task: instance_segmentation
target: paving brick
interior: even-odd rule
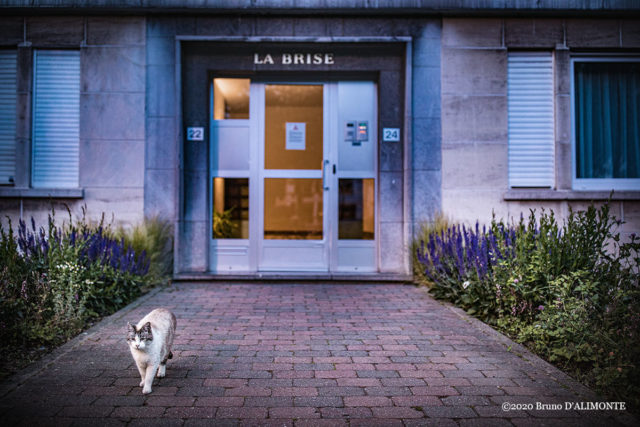
[[[279,396],[277,397],[246,397],[244,405],[246,407],[289,407],[293,406],[293,397]]]
[[[269,409],[269,417],[272,418],[320,418],[320,413],[317,408],[311,407],[290,407],[288,408],[273,408]]]
[[[271,396],[304,396],[308,397],[311,396],[315,396],[319,394],[317,389],[314,387],[276,387],[271,389]]]
[[[85,418],[100,418],[109,416],[114,410],[113,406],[69,406],[62,408],[55,416],[62,417],[69,417],[76,418],[80,417]],[[120,408],[115,408],[116,410]]]
[[[343,387],[337,386],[339,387],[319,387],[317,390],[319,396],[361,396],[365,395],[363,388],[359,387],[341,386]]]
[[[539,361],[532,363],[506,351],[503,344],[429,297],[422,288],[398,285],[278,284],[174,284],[170,290],[161,290],[140,305],[127,308],[117,318],[139,318],[156,306],[171,307],[183,328],[178,330],[173,349],[175,355],[164,379],[155,381],[152,395],[143,395],[135,365],[122,343],[122,323],[102,322],[88,340],[61,353],[24,379],[21,386],[1,397],[0,417],[20,425],[141,425],[228,426],[249,425],[298,426],[347,425],[380,426],[465,425],[503,425],[509,421],[515,424],[613,425],[621,414],[587,414],[571,411],[560,414],[541,411],[501,411],[501,403],[561,402],[571,398],[573,384]]]
[[[374,417],[378,418],[391,419],[395,419],[399,418],[403,419],[412,418],[420,418],[424,417],[424,413],[420,411],[413,409],[409,407],[376,407],[372,409]]]
[[[198,397],[195,403],[195,406],[221,407],[232,407],[243,406],[245,398],[243,397]]]
[[[396,386],[390,387],[365,387],[365,391],[367,395],[374,396],[408,396],[413,394],[408,387]]]
[[[377,396],[351,396],[347,397],[344,397],[344,402],[345,406],[362,406],[366,407],[387,406],[392,406],[392,402],[389,398],[385,397]]]
[[[473,418],[479,416],[473,410],[472,408],[463,406],[437,406],[433,407],[423,407],[423,411],[428,417],[435,418]]]
[[[116,418],[158,418],[162,416],[165,411],[165,407],[153,407],[144,406],[140,407],[121,407],[115,408],[114,412],[111,412],[110,416]]]
[[[271,389],[262,387],[238,387],[236,388],[230,388],[225,390],[224,395],[227,396],[243,396],[247,397],[252,396],[271,396]]]
[[[373,414],[370,408],[363,407],[359,407],[331,408],[324,407],[320,409],[322,418],[335,419],[343,419],[366,418],[371,418]]]
[[[417,396],[395,396],[391,398],[395,406],[423,407],[426,406],[438,406],[442,405],[441,399],[435,396],[431,396],[425,395]]]
[[[187,418],[210,419],[215,418],[217,408],[213,407],[185,407],[171,407],[167,408],[164,417],[176,418],[180,418],[182,419]]]
[[[424,418],[422,419],[413,419],[405,420],[405,426],[408,427],[458,427],[458,423],[454,420],[449,418]]]
[[[379,418],[375,419],[352,419],[349,425],[359,427],[357,426],[368,427],[377,427],[375,426],[384,427],[393,427],[397,426],[399,427],[403,426],[403,422],[398,419],[390,419]]]
[[[311,378],[305,379],[292,379],[292,385],[296,387],[329,387],[338,385],[338,380],[334,379],[329,379]]]
[[[381,386],[382,384],[380,379],[374,378],[338,378],[337,381],[338,386],[351,386],[360,387]]]
[[[406,378],[384,378],[379,380],[383,386],[387,387],[408,386],[425,386],[426,382],[420,378]]]
[[[231,418],[235,419],[254,418],[262,419],[267,418],[268,412],[266,408],[232,407],[226,407],[222,408],[218,408],[216,415],[217,418]]]
[[[454,388],[449,386],[430,386],[424,387],[418,386],[416,387],[410,387],[411,391],[414,395],[423,395],[444,396],[448,396],[457,395],[461,394]]]
[[[456,386],[455,388],[463,395],[482,395],[487,396],[498,395],[502,395],[506,392],[500,388],[496,386]],[[526,395],[532,395],[531,393]]]
[[[360,378],[395,378],[399,377],[398,372],[390,370],[380,371],[369,371],[366,370],[362,371],[357,371],[357,376]]]

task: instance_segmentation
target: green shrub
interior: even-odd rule
[[[145,218],[141,224],[135,225],[132,229],[119,228],[116,234],[117,237],[124,240],[126,246],[132,248],[137,253],[145,253],[149,261],[149,277],[151,281],[160,282],[165,281],[170,277],[173,272],[173,227],[170,222],[159,217],[155,217]]]
[[[55,346],[75,335],[96,319],[114,312],[131,301],[171,271],[172,244],[170,226],[158,220],[152,220],[133,230],[126,238],[117,236],[103,220],[96,224],[89,223],[84,216],[74,221],[69,211],[69,221],[60,226],[56,225],[55,213],[50,214],[47,227],[38,227],[32,219],[29,227],[23,220],[15,231],[10,221],[6,230],[0,225],[0,340],[3,344],[1,363],[7,362],[6,354],[11,349]],[[150,272],[150,263],[154,270]]]
[[[567,221],[561,225],[556,221],[553,211],[532,212],[527,219],[522,218],[515,224],[507,224],[494,218],[488,230],[470,229],[454,224],[414,243],[419,268],[423,270],[422,281],[428,278],[430,290],[436,298],[449,300],[531,348],[535,352],[608,396],[628,402],[630,407],[640,410],[640,239],[632,235],[629,241],[623,242],[617,228],[621,224],[610,212],[608,203],[598,208],[590,206],[583,212],[570,211]]]

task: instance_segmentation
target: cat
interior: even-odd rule
[[[130,323],[127,324],[128,328],[127,341],[141,377],[140,387],[143,387],[142,394],[151,394],[153,380],[157,373],[158,379],[166,376],[166,361],[174,356],[171,351],[177,323],[175,315],[165,308],[158,308],[150,312],[135,326]]]

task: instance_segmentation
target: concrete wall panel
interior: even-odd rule
[[[27,40],[33,44],[33,47],[48,47],[52,48],[71,47],[79,47],[84,39],[84,18],[80,17],[42,17],[39,16],[27,18]]]
[[[467,19],[463,18],[443,18],[442,43],[444,47],[488,48],[497,48],[503,46],[502,39],[503,34],[502,29],[502,20],[494,18]]]
[[[478,142],[507,143],[507,103],[506,96],[443,96],[443,144]]]
[[[477,220],[482,224],[490,224],[492,215],[495,212],[497,218],[508,218],[509,215],[508,204],[504,203],[502,195],[504,190],[500,189],[454,189],[450,190],[443,190],[442,195],[443,214],[454,221],[458,221],[467,224],[475,224]]]
[[[508,184],[507,164],[508,150],[506,144],[498,144],[483,143],[479,144],[466,144],[450,145],[443,147],[443,190],[456,189],[506,189]]]
[[[442,93],[456,95],[497,95],[506,96],[507,89],[506,74],[507,51],[502,49],[498,50],[478,50],[445,48],[443,52],[442,75],[446,77],[442,81]]]
[[[566,22],[566,33],[567,47],[572,48],[601,47],[605,48],[620,47],[620,30],[619,21],[614,19],[568,19]]]
[[[174,194],[176,183],[176,175],[174,171],[169,169],[146,169],[144,179],[144,212],[145,216],[159,216],[169,220],[172,219],[171,214],[175,209],[175,199]]]
[[[621,33],[622,47],[627,48],[633,47],[634,48],[640,48],[640,19],[631,20],[627,19],[621,21]]]
[[[128,93],[112,93],[85,94],[81,95],[81,138],[94,139],[106,139],[143,140],[145,136],[145,109],[144,94]]]
[[[119,187],[126,188],[142,188],[144,183],[144,170],[141,166],[144,162],[145,149],[143,140],[109,140],[100,139],[96,140],[81,140],[80,157],[80,187],[87,188]]]
[[[428,170],[437,171],[441,170],[442,157],[441,144],[441,122],[439,118],[415,118],[413,125],[413,166],[414,170]]]
[[[380,225],[379,247],[383,249],[380,258],[380,272],[398,272],[404,269],[405,260],[408,255],[407,246],[403,247],[404,235],[402,222],[381,222]]]
[[[182,223],[181,238],[183,242],[189,242],[190,250],[180,250],[177,255],[178,261],[178,269],[182,272],[204,272],[208,270],[207,247],[210,234],[208,224],[209,223],[186,221]]]
[[[145,47],[94,47],[83,49],[83,55],[81,63],[82,92],[136,92],[144,95],[145,87]]]
[[[0,46],[15,46],[24,41],[24,17],[2,17],[0,20],[0,28],[3,28],[0,32]]]
[[[559,44],[564,44],[564,35],[563,20],[559,19],[518,18],[520,19],[505,19],[505,45],[510,48],[554,48]]]
[[[175,143],[177,136],[175,122],[175,118],[171,117],[147,117],[146,140],[147,148],[146,167],[152,169],[174,169],[178,167],[178,158]]]
[[[87,20],[87,45],[145,45],[145,17],[89,17]]]
[[[379,175],[379,210],[379,221],[384,222],[401,222],[403,218],[403,208],[402,204],[403,196],[403,187],[402,172],[381,172]]]

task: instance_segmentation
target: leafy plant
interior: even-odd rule
[[[35,348],[57,345],[79,332],[95,319],[114,312],[138,296],[167,271],[166,259],[171,243],[167,226],[158,222],[149,226],[144,238],[117,236],[103,220],[93,225],[83,216],[75,221],[68,209],[69,220],[58,227],[54,212],[50,214],[46,227],[37,227],[33,218],[29,224],[20,220],[16,231],[9,220],[7,231],[0,225],[0,341],[4,344],[0,362],[5,363],[7,356],[23,348],[28,352]],[[156,264],[151,264],[146,251],[147,247],[151,249]],[[150,274],[150,265],[154,265],[155,272]]]
[[[445,230],[433,231],[414,244],[418,266],[423,272],[420,280],[429,286],[435,297],[451,301],[499,329],[603,393],[628,402],[632,408],[640,409],[640,240],[634,235],[624,242],[617,230],[621,223],[610,212],[608,203],[598,207],[590,206],[584,211],[570,211],[567,220],[560,224],[552,211],[530,212],[529,216],[511,225],[493,218],[489,228],[467,228],[458,224],[449,225]]]
[[[234,206],[222,212],[214,211],[213,214],[213,238],[231,238],[235,236],[238,226],[232,217]]]
[[[140,224],[138,224],[129,229],[121,227],[117,230],[116,235],[119,239],[124,239],[125,246],[131,248],[136,253],[145,253],[149,263],[149,269],[148,273],[150,280],[159,282],[167,279],[173,273],[173,226],[169,221],[157,216],[153,217],[147,218]]]

